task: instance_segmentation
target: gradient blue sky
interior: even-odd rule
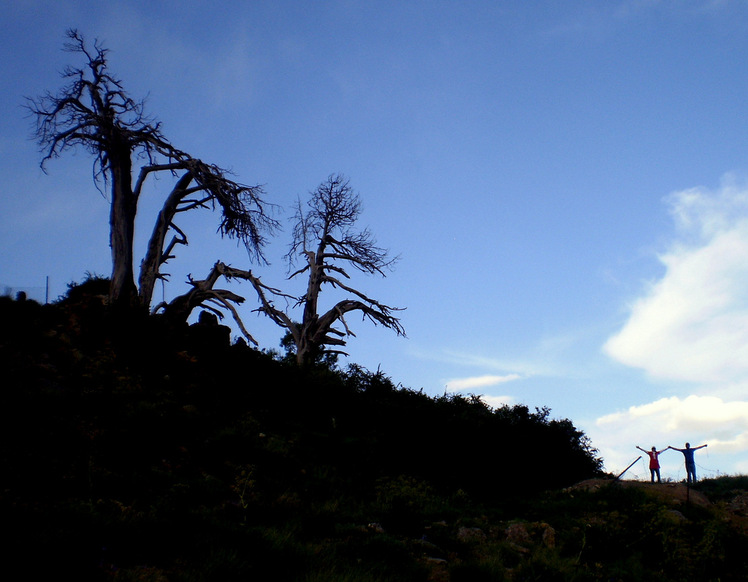
[[[380,243],[402,258],[388,278],[357,277],[353,284],[389,305],[402,306],[407,339],[351,318],[350,362],[382,370],[402,385],[437,395],[449,391],[482,394],[487,402],[550,406],[552,417],[569,418],[600,448],[608,471],[619,472],[640,453],[634,448],[710,444],[696,455],[700,474],[748,473],[748,2],[735,0],[397,1],[114,2],[9,0],[1,1],[0,150],[0,288],[25,288],[40,299],[48,275],[53,299],[87,272],[109,274],[108,205],[91,183],[91,159],[82,151],[51,162],[43,174],[22,98],[60,87],[63,65],[80,63],[59,49],[70,26],[110,47],[110,65],[133,97],[147,97],[148,111],[162,121],[164,133],[176,147],[233,170],[241,182],[265,185],[269,200],[287,208],[333,172],[345,173],[365,203],[361,224],[371,228]],[[202,278],[216,259],[250,269],[245,251],[215,237],[216,217],[204,212],[183,224],[192,243],[171,264],[172,281],[158,295],[167,299],[184,290],[188,272]],[[255,305],[248,286],[235,286],[249,298],[244,321],[265,348],[277,348],[280,330],[251,312]],[[255,269],[265,283],[290,289],[283,260],[289,229],[270,248],[271,267]],[[162,180],[143,199],[138,230],[141,248],[169,182]],[[683,479],[682,454],[663,454],[664,476]],[[626,476],[648,476],[642,460]],[[486,455],[501,463],[501,451],[486,446]]]

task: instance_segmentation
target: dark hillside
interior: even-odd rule
[[[661,514],[642,494],[561,489],[599,475],[600,461],[585,436],[568,420],[551,420],[549,411],[517,406],[491,410],[477,398],[449,395],[433,398],[414,390],[396,387],[388,377],[353,366],[346,371],[293,365],[240,344],[229,345],[227,331],[207,318],[199,326],[175,328],[150,315],[119,320],[107,310],[95,279],[72,289],[66,298],[51,306],[0,297],[0,364],[5,372],[0,401],[3,524],[12,541],[5,548],[31,579],[53,578],[63,572],[94,580],[443,580],[648,579],[607,577],[613,561],[649,568],[651,559],[626,524],[635,525],[641,538],[669,552],[669,533],[662,539],[650,517],[616,514],[634,502]],[[744,564],[728,548],[744,539],[741,532],[711,518],[715,508],[681,507],[690,532],[675,536],[701,548],[692,561],[723,543],[721,579],[726,580]],[[655,579],[668,580],[684,573],[673,566]]]

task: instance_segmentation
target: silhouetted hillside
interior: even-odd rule
[[[731,523],[717,518],[714,509],[649,497],[648,492],[615,487],[563,489],[599,475],[601,463],[587,438],[568,420],[552,420],[549,411],[516,406],[492,410],[477,398],[449,395],[435,398],[394,384],[386,375],[352,366],[344,372],[320,366],[303,368],[241,344],[229,345],[228,332],[208,317],[195,326],[170,327],[164,320],[144,314],[122,320],[108,311],[97,279],[72,287],[66,298],[51,306],[0,297],[0,363],[4,372],[1,406],[3,486],[2,509],[13,561],[27,565],[32,580],[72,573],[80,580],[297,580],[301,581],[703,579],[736,579],[747,570],[736,544],[745,543],[739,512],[733,510]],[[642,568],[639,574],[625,574],[625,568]],[[667,561],[656,563],[658,552],[667,554]]]

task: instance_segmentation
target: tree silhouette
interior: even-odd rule
[[[86,63],[80,67],[67,67],[62,76],[68,82],[56,95],[49,92],[36,99],[28,99],[27,107],[36,120],[36,136],[43,152],[42,169],[48,160],[59,157],[65,151],[81,147],[94,156],[94,181],[102,194],[108,186],[110,195],[110,242],[113,266],[110,287],[110,303],[121,307],[150,306],[156,281],[169,277],[160,268],[173,257],[175,245],[188,243],[187,236],[174,222],[178,214],[199,208],[221,209],[221,218],[218,230],[221,235],[236,238],[244,244],[252,260],[264,261],[262,250],[266,233],[274,230],[278,223],[266,212],[268,205],[263,199],[263,189],[259,186],[247,186],[231,180],[226,170],[195,158],[171,145],[161,133],[161,124],[145,114],[143,101],[135,101],[126,93],[121,82],[108,71],[107,52],[96,40],[91,48],[77,30],[68,30],[65,50],[83,56]],[[175,176],[175,183],[156,220],[136,285],[133,261],[134,230],[139,198],[147,179],[153,175],[165,173]],[[146,160],[135,179],[133,171],[137,159]]]
[[[388,257],[388,250],[378,247],[369,229],[358,230],[354,228],[361,212],[360,199],[350,186],[348,179],[341,175],[331,175],[312,192],[305,208],[300,199],[297,203],[290,249],[286,257],[291,271],[300,257],[304,264],[290,275],[289,279],[304,275],[307,279],[306,291],[301,297],[295,298],[263,283],[249,272],[242,272],[241,277],[252,282],[261,303],[259,310],[291,334],[298,363],[305,364],[317,361],[323,351],[329,354],[347,354],[339,350],[330,350],[327,346],[345,346],[347,336],[355,336],[345,319],[346,314],[357,311],[366,319],[395,331],[397,335],[405,335],[404,329],[394,313],[401,309],[388,306],[368,296],[343,281],[351,278],[345,269],[351,267],[365,273],[385,276],[384,270],[392,267],[398,258]],[[319,301],[324,286],[340,289],[351,296],[339,301],[323,313],[319,313]],[[286,310],[276,307],[273,300],[279,297],[302,310],[301,322],[294,321]]]

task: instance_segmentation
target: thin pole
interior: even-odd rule
[[[620,479],[623,474],[630,468],[640,459],[641,459],[641,455],[638,457],[616,477],[616,481]]]

